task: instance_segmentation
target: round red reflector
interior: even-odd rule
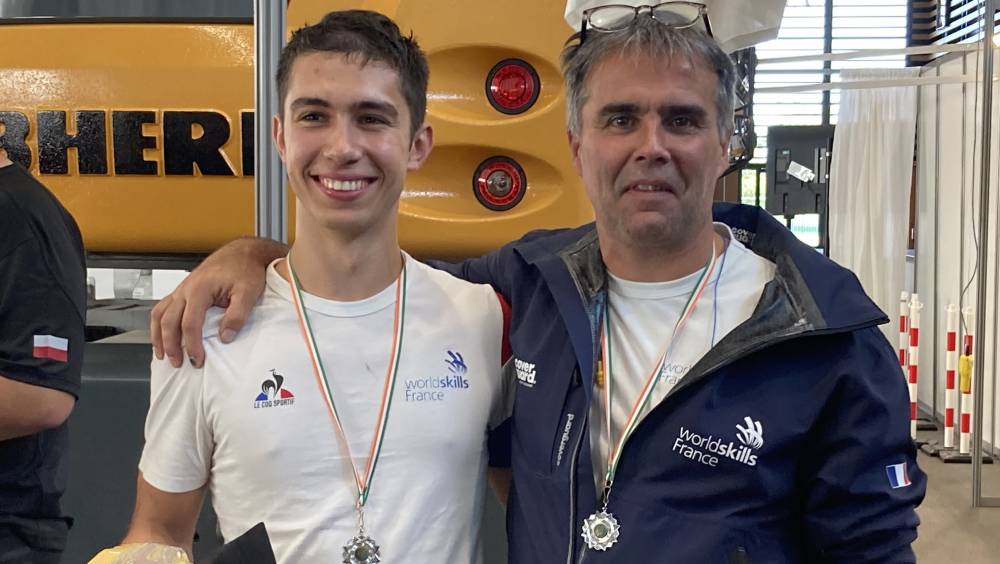
[[[511,115],[521,113],[529,109],[537,100],[541,86],[537,73],[531,65],[521,59],[506,59],[496,64],[489,72],[485,84],[487,98],[492,106],[500,112]]]
[[[473,191],[478,201],[487,208],[496,211],[506,211],[517,205],[524,196],[527,186],[527,179],[523,169],[517,162],[507,157],[496,156],[485,160],[477,168],[473,178]]]

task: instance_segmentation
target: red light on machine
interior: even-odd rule
[[[473,178],[473,191],[478,201],[487,208],[496,211],[506,211],[517,205],[524,196],[527,186],[527,179],[523,169],[517,162],[507,157],[496,156],[485,160],[477,168]]]
[[[538,98],[541,86],[537,72],[531,65],[521,59],[505,59],[496,64],[489,72],[485,83],[487,99],[496,110],[505,114],[513,115],[522,113],[530,108]]]

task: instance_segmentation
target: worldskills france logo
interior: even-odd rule
[[[254,401],[254,408],[267,408],[290,405],[294,403],[294,394],[287,389],[283,388],[284,376],[277,372],[276,369],[270,369],[271,378],[265,380],[261,385],[261,391],[256,397]]]
[[[758,458],[757,451],[765,445],[763,424],[747,415],[744,419],[745,426],[738,423],[735,427],[737,431],[736,442],[725,438],[701,434],[681,426],[672,448],[673,451],[688,459],[712,467],[717,467],[721,461],[728,459],[751,467],[756,466]]]
[[[444,360],[448,373],[441,376],[405,380],[405,402],[433,402],[445,400],[449,392],[467,389],[471,386],[469,381],[465,376],[469,370],[461,353],[456,351],[448,350]]]

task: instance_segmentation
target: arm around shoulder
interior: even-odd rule
[[[267,266],[274,260],[287,254],[288,246],[268,239],[254,238],[243,238],[228,243],[208,257],[169,295],[159,302],[152,311],[150,325],[151,338],[156,358],[161,359],[166,355],[175,367],[180,366],[186,357],[196,366],[201,366],[204,361],[204,351],[201,344],[202,330],[207,310],[214,305],[225,308],[226,312],[219,327],[220,336],[224,342],[229,342],[242,327],[264,290]]]
[[[473,283],[491,285],[498,294],[505,298],[509,298],[513,294],[515,278],[512,274],[514,263],[517,259],[514,247],[517,240],[482,256],[468,259],[455,263],[433,260],[427,262],[435,268],[443,270],[457,277]]]

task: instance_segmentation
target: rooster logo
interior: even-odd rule
[[[254,401],[265,401],[277,399],[289,399],[295,396],[288,390],[283,388],[284,376],[276,371],[276,369],[270,369],[271,378],[264,381],[261,385],[261,392]]]

